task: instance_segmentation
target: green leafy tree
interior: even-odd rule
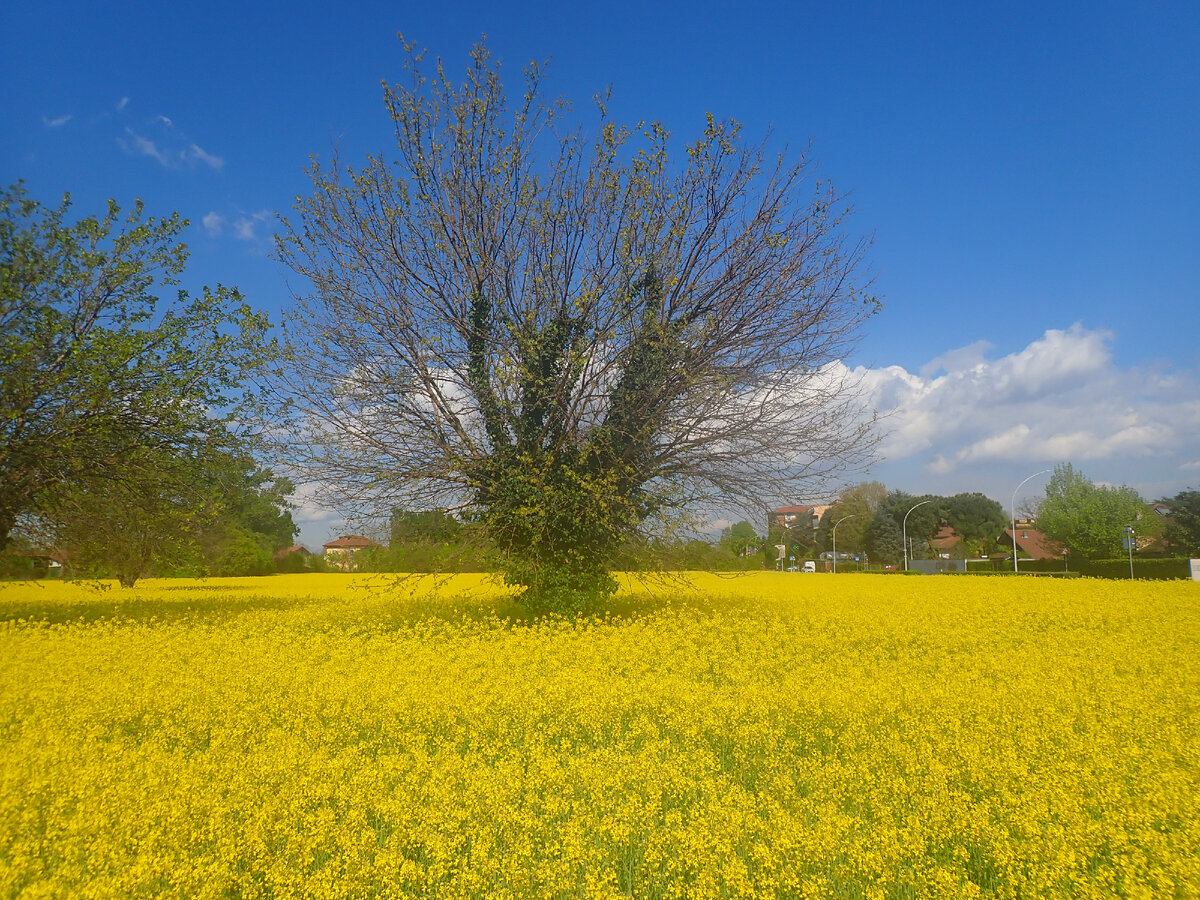
[[[878,510],[893,520],[901,539],[901,560],[903,556],[903,538],[908,537],[916,559],[923,557],[931,540],[936,536],[942,521],[944,498],[933,495],[916,496],[903,491],[890,491]],[[879,556],[877,548],[871,547],[873,556]]]
[[[216,516],[200,537],[207,568],[213,575],[226,576],[266,574],[274,570],[274,552],[292,545],[299,530],[291,515],[290,500],[295,488],[289,479],[275,476],[271,470],[262,466],[247,452],[212,453],[204,463],[204,478],[209,485]]]
[[[1171,509],[1170,521],[1166,528],[1166,536],[1169,547],[1174,551],[1190,557],[1200,557],[1200,490],[1186,490],[1163,502]]]
[[[879,509],[871,520],[866,535],[866,539],[872,561],[884,565],[899,565],[903,558],[903,545],[901,528],[887,509]]]
[[[808,162],[744,143],[738,125],[711,119],[679,161],[663,125],[631,129],[610,121],[601,98],[593,137],[567,122],[568,105],[543,99],[539,66],[528,66],[522,98],[511,106],[485,47],[476,47],[463,84],[424,70],[419,51],[408,45],[407,82],[383,89],[396,134],[395,157],[371,156],[360,169],[313,164],[313,189],[278,245],[280,258],[312,285],[287,323],[290,367],[277,386],[290,409],[286,455],[337,489],[346,507],[473,508],[529,608],[569,613],[593,607],[616,587],[608,571],[634,536],[672,523],[707,501],[739,502],[750,512],[766,482],[799,497],[871,456],[874,434],[853,378],[835,366],[879,304],[862,292],[857,274],[864,245],[845,239],[843,198],[811,178]]]
[[[105,214],[69,221],[70,197],[51,209],[30,198],[20,184],[0,192],[0,548],[20,516],[54,516],[53,502],[125,490],[133,501],[150,487],[138,471],[150,457],[188,458],[209,448],[237,446],[233,426],[250,401],[243,384],[266,364],[272,352],[266,319],[249,308],[236,290],[220,287],[192,297],[180,289],[164,304],[155,292],[174,288],[188,255],[178,238],[187,223],[177,215],[164,219],[146,218],[140,202],[126,215],[111,200]]]
[[[772,521],[768,530],[767,538],[760,547],[765,561],[768,565],[774,565],[777,559],[779,545],[786,547],[785,558],[790,557],[799,560],[815,554],[818,550],[816,536],[806,516],[803,521],[784,527]]]
[[[54,493],[54,520],[42,520],[54,544],[67,552],[74,574],[95,577],[116,577],[124,588],[155,572],[199,574],[204,564],[198,536],[217,521],[218,509],[210,481],[200,475],[202,467],[180,454],[161,451],[135,450],[124,456],[118,477],[81,479],[65,484]]]
[[[457,540],[463,532],[463,524],[450,513],[441,509],[421,511],[411,511],[397,508],[392,511],[390,526],[390,540],[392,544],[400,544],[418,542],[447,542]]]
[[[720,544],[736,556],[740,557],[756,550],[762,541],[755,531],[753,526],[748,520],[742,520],[723,529],[719,540]]]
[[[969,549],[971,556],[989,552],[1010,524],[1008,515],[1000,503],[980,493],[960,493],[945,499],[940,508],[943,518],[963,540],[964,550]]]
[[[1120,557],[1125,551],[1121,548],[1126,526],[1133,526],[1137,535],[1145,537],[1155,536],[1161,528],[1147,504],[1134,489],[1126,486],[1114,487],[1096,485],[1068,462],[1055,467],[1037,511],[1037,526],[1041,532],[1091,560]]]
[[[253,533],[235,525],[226,531],[219,554],[211,566],[211,573],[218,576],[238,576],[271,574],[275,569],[271,547],[265,535]]]
[[[880,481],[856,483],[843,491],[839,499],[827,509],[822,516],[817,536],[817,547],[821,550],[832,550],[831,529],[840,521],[837,532],[839,552],[861,551],[868,548],[867,534],[876,512],[886,500],[888,493],[887,488]]]
[[[75,574],[117,578],[125,587],[148,575],[209,574],[221,576],[266,574],[274,570],[273,551],[290,544],[297,530],[285,505],[292,486],[286,479],[276,479],[247,455],[209,448],[203,454],[192,456],[167,448],[140,450],[128,455],[111,478],[81,479],[58,488],[50,504],[54,514],[40,517],[43,541],[67,551]]]

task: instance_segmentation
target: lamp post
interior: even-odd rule
[[[1029,476],[1019,483],[1013,493],[1010,508],[1011,524],[1012,530],[1013,562],[1013,569],[1015,575],[1018,571],[1017,552],[1015,517],[1015,502],[1016,496],[1022,486],[1029,481],[1041,475],[1047,474],[1053,470],[1046,469]]]
[[[840,519],[834,524],[831,530],[832,534],[833,572],[835,575],[837,571],[836,531],[837,526],[848,519],[856,517],[857,514],[851,514]]]
[[[907,571],[907,565],[909,556],[907,543],[906,530],[906,522],[909,514],[918,507],[934,501],[931,499],[920,501],[908,510],[902,520],[902,550],[904,557],[903,571]]]
[[[784,555],[780,567],[781,570],[786,570],[786,564],[789,560],[788,540],[787,536],[790,531],[801,526],[798,524],[794,525],[784,526],[782,537],[784,548]]]

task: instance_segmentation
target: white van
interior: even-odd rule
[[[799,571],[810,573],[816,573],[816,566],[814,561],[810,560],[805,562],[804,562],[802,567]]]

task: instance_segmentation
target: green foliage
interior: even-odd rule
[[[723,529],[719,539],[720,545],[739,557],[752,553],[761,545],[762,540],[756,533],[752,524],[745,519]]]
[[[1097,486],[1068,463],[1057,466],[1047,485],[1045,496],[1038,507],[1037,524],[1041,532],[1089,559],[1108,559],[1120,556],[1126,526],[1132,526],[1139,537],[1155,536],[1161,528],[1156,516],[1135,490],[1127,486],[1115,487]]]
[[[325,571],[323,556],[299,552],[291,552],[274,559],[275,571],[281,573],[300,573],[308,571]]]
[[[246,453],[211,453],[195,474],[208,484],[215,513],[210,524],[197,535],[207,570],[214,575],[236,576],[268,574],[276,569],[273,552],[292,545],[299,528],[294,522],[288,507],[294,488],[289,479],[277,477]],[[297,562],[288,563],[296,572],[310,567],[301,556]]]
[[[1166,528],[1166,536],[1168,545],[1173,551],[1187,555],[1193,558],[1200,558],[1200,490],[1186,490],[1165,501],[1171,511],[1170,520]]]
[[[275,551],[291,545],[299,531],[288,507],[295,488],[290,479],[275,476],[270,469],[262,467],[251,457],[243,453],[219,456],[220,471],[213,473],[221,505],[221,519],[229,529],[255,535],[268,551]]]
[[[482,510],[481,520],[503,558],[506,583],[527,587],[522,602],[533,611],[571,615],[595,610],[618,585],[607,571],[627,537],[635,532],[643,514],[626,470],[610,461],[582,461],[580,451],[549,454],[528,450],[523,453],[498,455],[481,467],[483,474],[475,476],[477,502]]]
[[[131,452],[109,479],[83,479],[58,487],[53,498],[54,519],[46,524],[53,544],[69,553],[72,573],[92,577],[116,577],[123,587],[131,587],[138,579],[153,573],[156,566],[172,573],[198,574],[203,564],[197,536],[216,521],[217,509],[210,482],[201,476],[202,466],[182,454],[163,450]]]
[[[266,365],[273,353],[265,318],[248,308],[236,290],[220,287],[193,298],[180,289],[169,303],[161,304],[154,291],[174,287],[188,256],[178,238],[188,223],[177,215],[164,219],[145,218],[140,201],[126,215],[110,200],[106,213],[69,222],[69,196],[56,208],[44,207],[17,185],[0,192],[0,547],[20,516],[56,516],[55,504],[69,497],[68,505],[87,495],[128,501],[152,519],[159,514],[161,501],[152,497],[139,470],[152,458],[192,458],[213,448],[238,445],[231,426],[253,401],[243,385]]]
[[[231,530],[218,557],[211,567],[212,574],[218,576],[268,575],[276,570],[267,536],[255,534],[235,525]]]
[[[867,535],[876,512],[885,502],[888,495],[887,489],[881,482],[872,481],[855,484],[843,492],[841,496],[822,516],[817,537],[817,546],[821,551],[832,550],[831,529],[840,521],[837,532],[839,552],[869,550]]]
[[[48,566],[44,560],[31,557],[15,547],[10,547],[6,552],[0,552],[0,579],[7,580],[35,580],[47,577],[50,571]]]
[[[1138,579],[1163,580],[1168,579],[1190,579],[1190,571],[1188,558],[1140,558],[1135,555],[1133,559],[1134,577]],[[1129,557],[1091,560],[1072,555],[1067,561],[1068,571],[1086,577],[1113,579],[1128,579],[1130,575],[1130,562]],[[1059,560],[1022,560],[1019,566],[1021,573],[1054,574],[1064,572],[1064,563]],[[1002,565],[1002,570],[1011,573],[1011,565]]]
[[[447,511],[439,509],[423,511],[410,511],[397,508],[392,511],[390,526],[390,544],[407,543],[422,541],[446,543],[459,539],[463,530],[463,524]]]
[[[902,563],[903,553],[902,530],[887,509],[879,509],[872,519],[866,537],[872,562],[881,564],[896,565]]]
[[[196,456],[165,448],[131,454],[105,479],[82,479],[54,490],[50,512],[41,518],[42,543],[68,551],[72,574],[94,577],[115,577],[126,587],[147,575],[259,575],[274,571],[273,550],[291,543],[297,529],[285,507],[292,488],[287,479],[276,479],[246,454],[210,449]]]
[[[963,552],[975,556],[988,553],[1010,524],[1009,518],[1003,507],[996,501],[977,492],[957,494],[943,500],[940,505],[940,512],[944,520],[963,540]]]
[[[899,490],[890,492],[880,508],[880,512],[890,517],[904,536],[912,540],[914,544],[922,547],[937,534],[942,522],[942,507],[943,499],[934,495],[912,495]]]
[[[483,530],[475,523],[462,521],[444,509],[416,511],[394,508],[391,515],[389,546],[368,548],[356,554],[355,564],[358,571],[420,573],[477,572],[493,571],[496,566],[495,554],[488,544]]]

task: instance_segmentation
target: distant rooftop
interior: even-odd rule
[[[333,541],[328,542],[323,545],[323,549],[361,549],[370,547],[379,546],[375,541],[360,535],[343,535]]]

